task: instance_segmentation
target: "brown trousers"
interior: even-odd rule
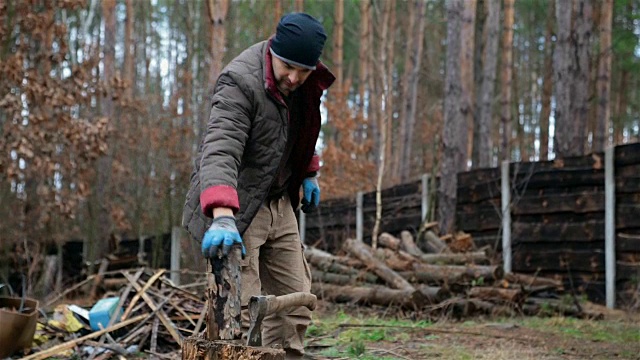
[[[311,282],[310,270],[304,256],[299,234],[297,221],[288,196],[285,196],[265,202],[244,234],[243,239],[246,250],[246,256],[242,263],[242,275],[241,302],[243,307],[247,305],[251,296],[260,294],[280,296],[294,292],[310,292]],[[304,336],[311,319],[311,311],[304,307],[283,310],[283,311],[265,318],[263,322],[263,346],[280,345],[287,353],[287,358],[301,357],[304,353]],[[249,325],[248,310],[242,311],[242,326],[245,335]]]

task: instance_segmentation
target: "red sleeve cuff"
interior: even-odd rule
[[[314,154],[309,165],[307,169],[307,172],[315,172],[319,171],[320,167],[320,161],[319,156]]]
[[[213,209],[219,207],[225,207],[233,209],[234,213],[239,210],[239,201],[236,189],[230,186],[224,185],[216,185],[208,188],[201,192],[200,197],[200,202],[203,213],[208,217],[212,217]]]

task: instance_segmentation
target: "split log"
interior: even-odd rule
[[[477,298],[482,300],[493,301],[498,301],[514,303],[518,303],[524,298],[524,294],[520,290],[514,289],[510,289],[495,287],[476,286],[469,289],[468,293],[469,297],[473,298]]]
[[[372,254],[369,247],[361,241],[354,239],[348,239],[344,245],[347,251],[352,255],[360,260],[376,274],[391,286],[392,288],[410,291],[415,291],[414,287],[407,281],[383,263],[375,258]]]
[[[209,308],[207,312],[207,330],[206,332],[208,340],[232,340],[241,338],[241,306],[240,301],[241,281],[240,250],[238,247],[234,247],[228,255],[221,258],[217,256],[210,260],[208,267],[209,285],[207,289],[207,299]],[[211,272],[213,276],[211,280]]]
[[[340,274],[316,270],[312,268],[311,270],[311,274],[313,281],[333,284],[338,285],[352,285],[361,282],[372,283],[376,283],[378,278],[374,275],[369,273],[362,273],[363,276],[358,275],[354,275]]]
[[[504,272],[501,266],[477,266],[471,265],[467,266],[451,265],[435,265],[419,264],[414,267],[415,270],[400,272],[400,276],[412,282],[429,283],[451,283],[474,280],[482,278],[485,280],[498,280],[503,278]]]
[[[277,349],[262,347],[252,347],[224,341],[208,341],[200,338],[190,337],[185,340],[182,349],[182,360],[211,360],[234,359],[259,360],[281,360],[285,359],[285,351],[281,349]]]
[[[356,259],[350,257],[344,256],[337,256],[316,248],[308,246],[305,246],[304,253],[305,257],[309,263],[316,265],[323,263],[327,263],[338,264],[346,266],[352,268],[364,268],[364,264]]]
[[[446,243],[439,238],[436,234],[431,231],[427,231],[423,233],[423,241],[428,252],[433,253],[446,253],[450,252]]]
[[[354,303],[370,305],[378,305],[385,306],[396,305],[405,308],[420,308],[429,301],[420,289],[405,289],[401,290],[393,289],[383,286],[361,287],[341,286],[329,284],[317,283],[312,283],[311,292],[323,300],[339,303]]]
[[[400,241],[400,249],[406,252],[411,255],[419,258],[424,254],[420,248],[416,244],[412,235],[409,231],[402,231]]]

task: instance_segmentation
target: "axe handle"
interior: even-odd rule
[[[269,302],[267,314],[277,313],[278,312],[285,309],[300,306],[304,306],[311,310],[315,310],[317,298],[314,294],[308,293],[297,292],[272,298]]]

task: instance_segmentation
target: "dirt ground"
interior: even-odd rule
[[[606,315],[604,319],[595,320],[560,317],[512,317],[452,319],[445,317],[429,319],[420,314],[397,312],[393,314],[389,309],[375,309],[360,307],[348,307],[324,304],[316,311],[314,321],[308,332],[307,351],[320,359],[489,359],[495,360],[508,359],[526,360],[541,359],[640,359],[640,314],[616,312]]]

